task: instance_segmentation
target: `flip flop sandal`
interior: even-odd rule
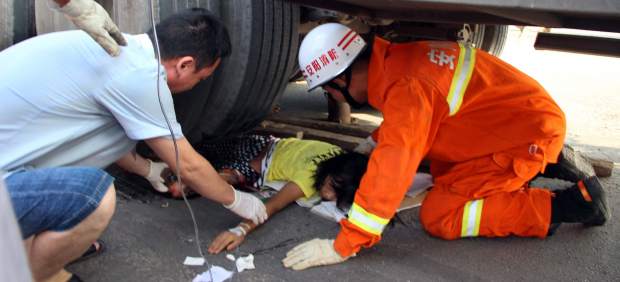
[[[95,242],[91,244],[89,248],[82,254],[82,256],[71,262],[69,263],[71,264],[84,261],[99,255],[105,251],[105,243],[101,240],[96,240]],[[76,277],[74,273],[73,277]],[[82,281],[80,280],[75,280],[78,281]]]

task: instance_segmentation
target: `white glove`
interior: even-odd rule
[[[226,208],[232,211],[243,218],[251,220],[255,224],[261,224],[266,221],[268,217],[265,206],[261,200],[251,194],[239,191],[230,186],[234,193],[235,198],[233,203],[229,205],[222,205]]]
[[[357,146],[355,147],[353,151],[359,153],[366,155],[370,155],[370,154],[377,144],[376,143],[372,138],[373,137],[369,136]]]
[[[61,8],[56,9],[60,11],[79,28],[85,31],[111,55],[116,57],[120,52],[120,45],[126,46],[127,44],[123,36],[118,28],[111,19],[106,10],[93,0],[69,0],[71,1]],[[52,4],[57,7],[57,4]]]
[[[168,168],[168,164],[161,162],[154,162],[149,159],[147,159],[150,165],[148,175],[145,177],[150,183],[155,190],[159,192],[165,193],[169,191],[169,188],[165,184],[165,179],[161,176],[163,171]]]
[[[346,261],[348,258],[341,257],[335,250],[333,246],[334,240],[322,239],[315,238],[315,239],[305,242],[297,246],[288,252],[286,257],[282,261],[285,267],[294,269],[295,270],[303,270],[310,267],[335,264]]]

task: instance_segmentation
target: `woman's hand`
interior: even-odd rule
[[[219,234],[213,241],[208,248],[208,252],[212,254],[217,254],[223,250],[231,251],[240,245],[244,241],[245,237],[243,234],[238,235],[230,231],[224,231]]]

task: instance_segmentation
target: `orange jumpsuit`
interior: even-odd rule
[[[530,236],[544,238],[548,231],[551,215],[551,194],[548,190],[527,187],[527,182],[544,169],[547,163],[555,163],[563,145],[565,134],[565,118],[560,108],[537,82],[508,64],[485,52],[454,43],[433,41],[402,44],[393,44],[376,37],[368,72],[368,102],[383,113],[384,121],[372,137],[379,143],[370,157],[367,171],[362,180],[347,219],[341,220],[341,230],[334,243],[335,250],[344,257],[379,242],[384,227],[393,216],[404,196],[423,157],[430,159],[434,185],[423,202],[420,212],[420,218],[424,228],[431,235],[450,240],[464,237],[485,236]]]

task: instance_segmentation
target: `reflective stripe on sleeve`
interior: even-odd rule
[[[484,200],[482,199],[467,202],[464,208],[462,222],[461,237],[478,237],[479,233],[481,214]]]
[[[368,212],[364,209],[355,203],[353,203],[348,215],[348,220],[352,223],[364,230],[372,234],[376,235],[380,235],[385,227],[390,220],[385,218],[380,217]]]
[[[470,47],[466,47],[459,43],[460,52],[456,69],[453,76],[447,100],[450,110],[450,116],[451,116],[457,113],[462,103],[464,94],[472,75],[475,64],[476,50]]]

